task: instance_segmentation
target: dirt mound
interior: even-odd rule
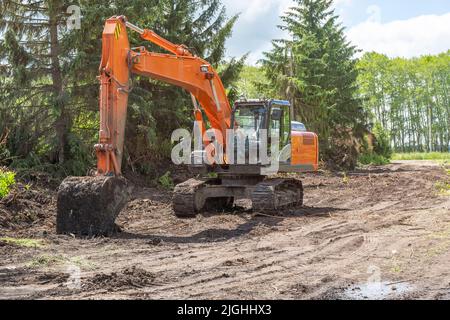
[[[119,272],[115,272],[108,274],[98,274],[91,278],[83,282],[82,289],[84,291],[89,291],[104,290],[111,292],[122,290],[137,288],[143,288],[152,285],[156,279],[156,275],[148,272],[140,268],[134,266],[134,267],[124,269]]]
[[[38,224],[48,224],[52,225],[52,220],[54,220],[55,206],[54,191],[37,187],[30,189],[19,184],[11,193],[8,197],[0,201],[0,230],[10,230],[25,229]]]

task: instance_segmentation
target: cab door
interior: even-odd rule
[[[286,104],[287,105],[275,104],[275,103],[270,105],[268,128],[269,142],[268,147],[270,150],[271,143],[271,139],[272,135],[277,135],[279,138],[279,151],[282,152],[283,150],[290,153],[291,126],[290,111],[290,106]],[[287,157],[290,158],[290,156]]]

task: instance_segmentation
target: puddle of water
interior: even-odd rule
[[[344,294],[346,298],[354,300],[377,300],[392,299],[402,295],[412,290],[412,286],[406,282],[402,283],[392,284],[388,282],[375,282],[373,283],[369,283],[357,285],[352,286],[345,290]]]

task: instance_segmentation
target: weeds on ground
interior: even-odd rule
[[[67,260],[70,264],[73,264],[81,268],[90,269],[95,269],[96,267],[97,266],[93,263],[81,257],[73,257]]]
[[[0,238],[0,241],[8,244],[12,244],[17,246],[29,248],[39,248],[44,246],[44,244],[43,240],[28,239],[24,238],[18,238],[20,239],[6,237],[4,238]]]
[[[448,181],[440,181],[435,184],[435,186],[438,191],[439,195],[448,196],[450,196],[450,169],[447,169],[447,168],[444,164],[443,169],[446,173],[449,179],[446,180]]]
[[[433,240],[440,242],[430,245],[427,251],[427,254],[428,258],[432,258],[441,255],[449,251],[450,245],[450,229],[445,230],[433,233],[428,237]]]
[[[16,182],[15,177],[15,173],[4,169],[0,168],[0,200],[5,197],[9,195],[11,188]]]
[[[449,182],[445,182],[441,181],[435,184],[436,188],[438,191],[439,195],[446,196],[450,196],[450,184]]]
[[[158,179],[159,184],[165,189],[168,190],[172,190],[174,187],[174,183],[171,177],[171,172],[169,171],[162,176]]]
[[[365,154],[359,155],[358,162],[361,165],[385,165],[390,163],[390,160],[384,156],[373,153],[369,153]]]
[[[344,172],[343,175],[343,180],[342,180],[344,184],[349,184],[350,180],[346,172]]]
[[[391,271],[394,273],[401,273],[403,270],[400,262],[398,258],[398,252],[394,250],[392,253],[391,264],[392,264]]]
[[[59,255],[54,255],[56,256],[50,255],[41,255],[34,257],[27,265],[28,267],[33,268],[38,268],[47,267],[65,262],[65,258]]]
[[[28,267],[33,268],[44,268],[57,265],[63,265],[65,264],[74,265],[81,268],[89,269],[93,269],[96,267],[95,264],[88,261],[81,257],[74,257],[70,258],[60,255],[51,255],[43,254],[45,255],[40,255],[33,258],[27,265]]]

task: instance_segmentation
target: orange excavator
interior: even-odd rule
[[[232,207],[235,200],[242,198],[252,199],[253,210],[273,213],[290,206],[299,206],[303,204],[303,188],[300,180],[289,178],[269,178],[275,160],[276,173],[312,172],[318,170],[318,136],[310,132],[291,131],[292,108],[288,101],[272,100],[240,100],[232,106],[227,98],[226,91],[218,74],[208,62],[192,54],[186,46],[173,44],[152,31],[135,26],[123,16],[114,16],[106,21],[102,41],[102,57],[99,70],[100,92],[100,121],[99,142],[95,147],[97,158],[97,171],[95,177],[71,177],[62,182],[58,192],[57,213],[57,233],[108,234],[114,231],[114,221],[128,200],[131,190],[127,180],[122,177],[122,166],[128,98],[131,88],[131,74],[145,76],[183,88],[191,96],[194,107],[194,119],[201,133],[201,143],[204,148],[209,142],[212,147],[195,151],[189,155],[193,161],[189,166],[198,178],[191,179],[175,187],[173,199],[173,209],[176,216],[181,218],[192,217],[206,210],[225,210]],[[169,52],[164,54],[147,51],[144,47],[130,48],[127,29],[138,32],[142,38]],[[239,140],[232,133],[239,132],[246,138]]]

